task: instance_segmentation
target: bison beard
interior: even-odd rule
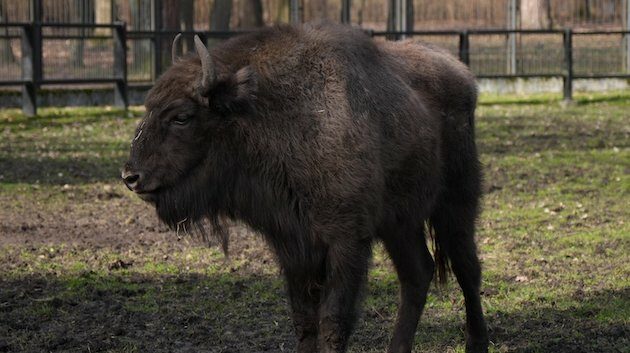
[[[196,172],[189,177],[187,181],[171,187],[165,188],[155,195],[154,201],[158,217],[167,225],[172,229],[186,233],[196,230],[198,234],[207,241],[207,233],[203,225],[203,220],[208,219],[212,226],[213,230],[211,234],[217,237],[223,249],[227,254],[228,245],[227,232],[221,221],[221,210],[214,208],[218,203],[212,199],[221,194],[218,192],[218,184],[209,182],[206,177],[208,174],[201,172]]]
[[[382,240],[399,276],[401,301],[389,353],[409,353],[435,269],[442,281],[449,262],[466,299],[466,352],[487,352],[488,339],[479,296],[481,273],[474,240],[475,221],[479,213],[481,176],[474,138],[475,81],[465,66],[440,49],[407,42],[376,43],[359,31],[345,27],[324,25],[267,29],[230,39],[209,52],[197,37],[195,41],[198,55],[177,60],[156,82],[146,99],[147,115],[140,124],[122,175],[126,185],[146,200],[154,203],[159,218],[175,230],[203,230],[203,220],[208,219],[227,252],[227,234],[222,218],[242,221],[263,235],[274,250],[286,278],[299,353],[345,352],[356,318],[361,289],[365,285],[373,241]],[[432,256],[427,245],[427,235],[432,237],[436,250]]]

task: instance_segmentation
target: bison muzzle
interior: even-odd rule
[[[197,55],[174,59],[174,64],[158,79],[146,98],[146,112],[133,137],[130,158],[121,174],[127,187],[155,206],[160,219],[171,227],[198,225],[206,219],[218,225],[221,219],[241,220],[263,235],[275,252],[286,279],[299,352],[344,352],[356,319],[360,293],[365,282],[374,241],[382,241],[395,266],[400,283],[400,304],[389,353],[411,352],[416,329],[434,272],[442,279],[448,266],[454,273],[466,299],[466,352],[487,352],[488,340],[480,299],[481,272],[474,239],[475,223],[479,213],[481,174],[474,138],[474,113],[477,97],[475,79],[465,66],[441,49],[409,42],[375,42],[359,30],[333,25],[309,25],[302,27],[275,27],[235,37],[209,50],[195,37]],[[436,248],[432,256],[426,243],[430,236]]]

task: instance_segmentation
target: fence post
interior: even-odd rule
[[[126,27],[125,23],[117,22],[113,28],[114,40],[114,76],[116,80],[114,92],[114,105],[126,109],[129,103],[128,100],[127,62],[126,33]]]
[[[385,36],[389,40],[397,40],[404,39],[408,36],[405,34],[401,34],[398,32],[413,32],[414,26],[414,9],[412,0],[388,0],[388,13],[387,32],[396,32],[396,34]]]
[[[303,14],[302,1],[300,0],[290,0],[289,7],[290,5],[290,23],[296,25],[301,23],[303,19]]]
[[[22,77],[24,81],[22,88],[22,109],[25,115],[29,116],[33,116],[37,114],[37,91],[42,80],[42,30],[41,26],[42,12],[42,5],[41,0],[30,0],[30,18],[31,24],[23,27],[21,40],[22,54]]]
[[[517,34],[514,32],[510,32],[507,37],[507,74],[516,74],[517,59],[516,61]],[[507,20],[508,30],[518,30],[519,0],[509,0],[508,5]]]
[[[571,101],[572,99],[573,68],[572,41],[572,28],[566,28],[563,34],[564,58],[565,70],[564,68],[563,93],[563,97],[565,101]]]
[[[38,88],[43,76],[42,47],[42,0],[31,0],[31,20],[33,27],[32,35],[33,43],[32,47],[33,51],[33,75],[36,88]]]
[[[22,110],[25,115],[30,116],[35,116],[37,113],[37,96],[36,92],[37,90],[35,72],[36,61],[35,60],[35,48],[34,30],[33,25],[24,25],[22,28],[21,44],[22,56],[22,78],[24,81],[22,88]]]
[[[459,57],[462,62],[468,66],[470,65],[470,61],[469,38],[469,34],[467,30],[463,30],[465,31],[460,32],[459,39]]]
[[[341,19],[341,23],[346,24],[350,24],[351,22],[351,0],[342,0]]]
[[[162,72],[162,39],[161,32],[163,27],[162,22],[162,0],[152,0],[152,19],[153,41],[153,49],[154,51],[153,56],[152,75],[152,79],[155,81]]]
[[[625,46],[624,51],[625,51],[626,71],[628,73],[630,73],[630,32],[630,17],[630,0],[625,0],[625,20],[624,29],[626,32],[623,37]]]

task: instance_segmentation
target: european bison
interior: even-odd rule
[[[480,302],[480,268],[474,241],[475,222],[479,212],[481,174],[474,140],[475,80],[465,66],[439,49],[408,42],[376,43],[362,32],[345,26],[309,25],[302,27],[276,27],[236,37],[209,50],[195,37],[197,55],[178,59],[157,81],[146,97],[146,115],[138,127],[122,177],[127,186],[145,200],[154,204],[159,218],[171,227],[197,224],[207,218],[219,225],[222,217],[241,220],[262,234],[276,253],[287,282],[299,352],[344,352],[355,321],[360,291],[365,284],[373,241],[381,240],[394,263],[400,282],[401,303],[389,352],[411,352],[415,332],[435,268],[443,271],[449,263],[466,297],[466,352],[487,352],[488,339]],[[429,230],[434,233],[436,266],[425,241]]]

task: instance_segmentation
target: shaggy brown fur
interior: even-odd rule
[[[408,42],[375,43],[362,32],[345,27],[324,25],[267,29],[232,39],[211,50],[213,72],[204,83],[199,57],[187,57],[175,63],[154,85],[146,100],[147,115],[138,128],[123,175],[127,185],[146,200],[155,204],[159,217],[172,227],[197,223],[206,217],[216,222],[222,216],[242,220],[264,235],[275,251],[285,274],[298,339],[297,352],[344,352],[355,321],[359,295],[366,279],[373,240],[382,240],[395,265],[401,285],[401,304],[389,352],[411,352],[413,338],[434,270],[434,262],[426,245],[425,224],[430,222],[439,250],[436,259],[440,268],[445,269],[447,258],[465,294],[467,318],[467,352],[487,352],[488,339],[479,298],[480,268],[473,239],[480,195],[480,171],[474,140],[475,81],[469,71],[453,57],[437,49]]]

